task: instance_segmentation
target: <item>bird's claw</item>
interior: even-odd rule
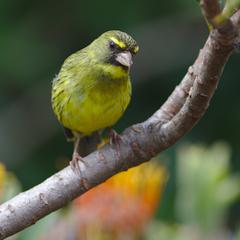
[[[123,141],[121,136],[113,129],[110,129],[109,133],[110,145],[116,144],[120,145],[119,144]]]
[[[83,175],[79,164],[78,162],[80,161],[81,163],[85,164],[84,160],[83,159],[79,154],[80,153],[74,152],[72,158],[72,159],[69,163],[71,168],[76,175],[81,179],[81,182],[85,189],[89,189],[89,187],[86,180]]]
[[[112,129],[110,129],[109,133],[110,145],[115,145],[116,147],[116,152],[118,159],[120,156],[120,143],[124,142],[123,141],[122,137],[114,130]]]
[[[72,159],[69,163],[72,169],[77,175],[81,176],[81,171],[80,167],[78,163],[78,161],[82,161],[82,157],[76,152],[74,152],[72,158]]]

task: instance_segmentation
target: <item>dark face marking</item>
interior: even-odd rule
[[[124,70],[128,70],[129,68],[127,66],[123,65],[118,61],[116,59],[119,53],[120,54],[122,52],[128,51],[129,50],[125,48],[121,48],[117,43],[112,40],[109,40],[109,46],[111,54],[110,53],[109,63],[115,66],[121,66]],[[121,44],[125,45],[124,43]]]

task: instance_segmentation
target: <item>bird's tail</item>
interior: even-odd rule
[[[101,142],[101,131],[97,131],[92,134],[93,135],[87,136],[83,136],[81,137],[80,136],[75,134],[69,129],[65,127],[63,127],[64,132],[68,142],[75,142],[76,145],[76,138],[79,137],[80,137],[80,138],[77,144],[78,144],[77,149],[78,152],[81,157],[85,157],[86,156],[92,152],[97,149],[98,144],[102,143]]]
[[[86,156],[92,152],[97,149],[98,144],[102,143],[101,142],[101,136],[100,132],[94,132],[92,135],[83,137],[80,140],[78,148],[78,151],[81,157],[85,157]]]

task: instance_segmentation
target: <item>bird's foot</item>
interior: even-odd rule
[[[89,187],[87,181],[84,177],[82,173],[82,171],[79,164],[79,160],[84,166],[85,164],[85,163],[83,159],[79,154],[80,153],[74,152],[72,158],[72,159],[69,163],[70,166],[73,171],[81,180],[81,182],[83,186],[86,190],[90,188]]]
[[[109,139],[110,145],[115,145],[116,147],[117,158],[118,157],[120,157],[120,143],[124,142],[123,141],[122,137],[113,129],[110,129],[109,134]]]
[[[109,134],[110,145],[118,144],[118,145],[123,141],[121,136],[113,129],[110,129]]]
[[[78,163],[78,161],[82,161],[82,157],[76,152],[74,152],[72,158],[73,159],[69,162],[70,166],[74,172],[81,176],[81,171],[80,167]]]

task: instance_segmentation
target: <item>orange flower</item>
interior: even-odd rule
[[[154,162],[149,162],[116,175],[97,187],[91,190],[77,199],[73,210],[79,226],[79,236],[84,233],[88,235],[92,231],[99,231],[103,234],[110,234],[112,240],[114,235],[115,236],[126,234],[135,236],[141,233],[144,227],[154,214],[166,181],[167,176],[165,168]],[[81,239],[92,239],[86,237]]]
[[[116,175],[111,178],[102,184],[89,191],[74,201],[70,211],[64,212],[65,214],[57,216],[57,220],[48,225],[49,231],[44,230],[44,234],[36,238],[42,240],[53,239],[64,240],[68,239],[85,240],[116,240],[129,239],[133,240],[140,239],[142,235],[145,226],[152,218],[160,199],[167,177],[166,168],[152,161]]]

